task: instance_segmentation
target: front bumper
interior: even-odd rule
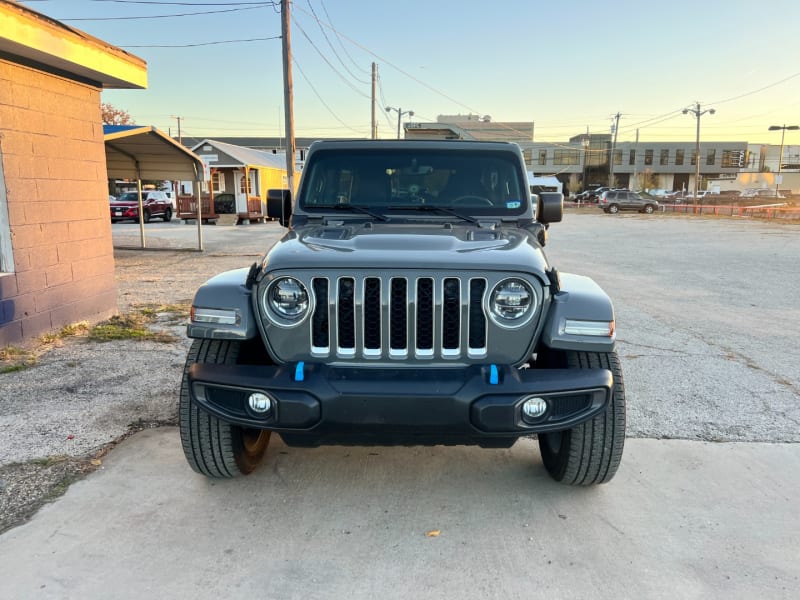
[[[191,400],[207,411],[227,423],[279,432],[288,445],[316,446],[322,444],[388,445],[476,444],[487,446],[510,446],[520,436],[568,429],[590,419],[606,407],[613,387],[613,376],[607,369],[579,369],[519,370],[506,366],[474,366],[462,369],[333,368],[324,364],[266,366],[194,364],[188,374]],[[538,419],[527,419],[522,412],[522,403],[531,396],[545,398],[549,409]],[[272,409],[264,416],[253,412],[248,405],[248,397],[255,392],[267,394],[273,401]]]

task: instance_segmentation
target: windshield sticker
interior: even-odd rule
[[[506,202],[506,208],[509,209],[516,209],[520,208],[521,204],[521,201],[517,200],[510,200]]]

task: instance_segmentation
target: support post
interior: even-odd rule
[[[197,219],[198,241],[198,250],[203,252],[204,248],[203,246],[202,225],[202,182],[198,181],[197,184]]]
[[[146,242],[144,228],[144,216],[142,194],[142,186],[141,179],[137,179],[138,207],[139,216],[140,234],[140,239],[141,247],[144,248],[146,247]],[[137,169],[138,172],[138,166]]]

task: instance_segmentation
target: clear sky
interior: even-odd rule
[[[697,101],[716,112],[701,117],[702,140],[779,144],[781,132],[766,132],[769,125],[800,124],[800,0],[675,0],[658,2],[619,0],[407,0],[398,3],[375,0],[293,0],[291,37],[294,56],[295,132],[297,136],[368,137],[370,130],[370,71],[373,60],[379,65],[379,109],[387,105],[416,112],[412,120],[433,121],[439,114],[490,114],[493,121],[535,121],[535,141],[562,141],[581,132],[608,133],[613,113],[621,112],[619,141],[633,140],[638,127],[641,141],[694,141],[696,119],[679,111]],[[23,4],[142,57],[148,62],[149,89],[104,91],[103,100],[128,111],[139,124],[153,125],[176,134],[179,115],[185,136],[277,136],[283,134],[283,88],[279,9],[270,2],[223,0],[26,0]],[[379,110],[379,137],[395,137],[397,116]],[[786,132],[786,144],[800,144],[800,132]],[[276,38],[197,46],[187,45],[257,38]],[[132,17],[184,14],[180,17],[140,19]],[[229,11],[192,15],[186,13]]]

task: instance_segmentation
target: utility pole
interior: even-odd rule
[[[295,191],[294,180],[295,143],[293,109],[293,85],[290,28],[290,0],[281,0],[283,65],[284,85],[285,123],[287,145],[286,156],[287,181],[290,192],[293,196]]]
[[[638,183],[637,179],[638,175],[637,170],[637,157],[636,157],[638,150],[639,134],[639,130],[637,127],[636,132],[634,148],[634,165],[633,173],[634,187],[638,187]],[[628,189],[634,189],[630,185]],[[638,189],[633,191],[639,191]]]
[[[377,124],[376,101],[377,69],[377,65],[374,61],[372,64],[372,89],[371,100],[372,98],[371,107],[371,137],[373,140],[377,139]]]
[[[178,140],[181,145],[182,145],[181,123],[183,117],[179,116],[171,115],[171,118],[173,118],[177,120],[178,135]]]
[[[695,103],[695,108],[686,108],[682,110],[683,114],[688,114],[690,113],[696,117],[696,138],[695,161],[695,175],[693,199],[693,204],[696,206],[698,202],[698,197],[700,174],[700,117],[704,114],[714,114],[716,110],[712,108],[701,110],[701,104],[698,102]]]
[[[615,119],[614,130],[614,134],[611,149],[611,154],[609,160],[609,181],[608,185],[610,189],[614,187],[614,159],[617,140],[618,126],[621,115],[619,112],[613,117]]]

